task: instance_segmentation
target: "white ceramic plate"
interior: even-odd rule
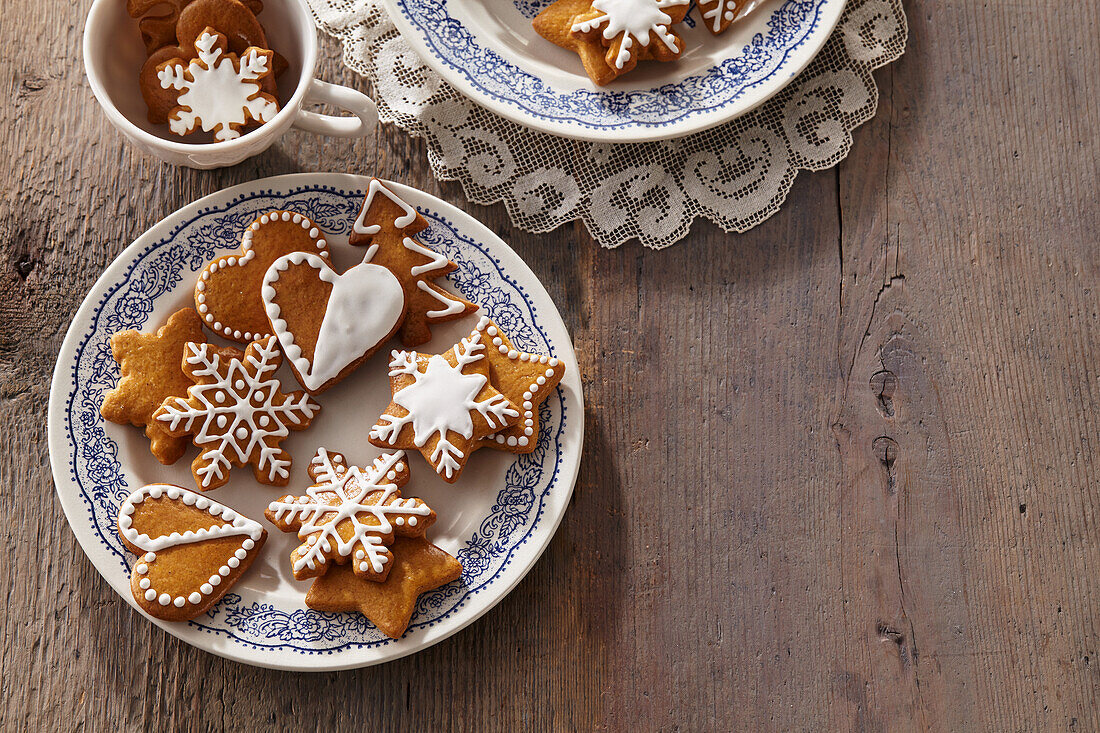
[[[588,79],[576,54],[552,44],[534,33],[530,20],[552,0],[384,0],[386,8],[402,35],[434,70],[461,92],[492,111],[531,129],[584,140],[626,143],[680,137],[725,122],[747,112],[777,93],[813,59],[830,35],[841,14],[845,0],[767,0],[716,38],[701,26],[698,8],[693,5],[685,22],[676,28],[688,46],[681,58],[671,63],[645,62],[608,86],[598,87]]]
[[[323,409],[309,429],[293,433],[283,444],[295,459],[287,490],[257,484],[247,467],[234,470],[230,483],[211,493],[212,498],[266,524],[270,537],[255,565],[209,614],[184,624],[149,620],[196,647],[250,664],[283,669],[330,670],[370,665],[413,653],[450,636],[492,608],[523,578],[549,543],[565,511],[576,479],[583,439],[581,382],[569,335],[552,301],[534,274],[508,246],[471,216],[423,192],[389,183],[431,223],[418,238],[460,264],[448,281],[501,325],[520,349],[555,355],[566,364],[566,378],[541,408],[542,427],[536,452],[522,456],[486,449],[475,452],[457,484],[444,483],[419,455],[410,456],[412,477],[404,495],[421,497],[439,513],[428,538],[464,562],[463,579],[421,596],[405,637],[391,641],[358,613],[321,613],[304,607],[303,597],[310,584],[290,577],[289,554],[297,543],[295,534],[284,534],[263,520],[263,509],[272,498],[310,485],[305,469],[318,446],[338,451],[361,466],[381,453],[367,442],[367,431],[390,399],[385,356],[377,355],[348,378],[317,398]],[[100,573],[133,606],[128,570],[134,558],[124,550],[114,528],[119,504],[133,489],[154,481],[194,488],[189,468],[194,449],[173,466],[161,466],[150,454],[142,429],[106,423],[98,414],[104,392],[115,385],[119,372],[107,346],[110,334],[125,328],[152,329],[177,309],[191,304],[195,275],[212,257],[237,249],[242,229],[264,210],[289,209],[309,216],[324,229],[340,271],[361,260],[363,250],[346,245],[347,236],[370,179],[342,174],[297,174],[255,181],[210,195],[170,215],[137,239],[106,269],[76,314],[58,357],[49,404],[49,449],[57,492],[75,537]],[[418,349],[428,354],[446,349],[475,325],[477,315],[433,329],[433,340]],[[286,389],[298,387],[285,363],[279,371]]]

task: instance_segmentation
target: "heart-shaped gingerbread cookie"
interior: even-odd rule
[[[371,250],[364,261],[341,274],[337,274],[325,259],[311,253],[295,252],[281,257],[272,264],[265,275],[261,294],[271,328],[299,381],[312,394],[318,394],[348,374],[377,351],[400,327],[405,314],[405,298],[401,283],[389,269],[370,263]]]
[[[266,540],[267,534],[260,524],[204,496],[177,486],[165,484],[149,484],[135,491],[122,503],[118,519],[118,531],[125,546],[140,556],[131,574],[131,590],[138,605],[150,615],[164,620],[177,621],[192,619],[204,613],[220,600],[252,563]]]
[[[274,261],[287,254],[300,251],[312,253],[327,262],[329,255],[327,244],[320,229],[307,217],[291,211],[273,211],[258,217],[244,232],[239,253],[218,257],[208,264],[200,274],[195,287],[195,305],[206,326],[225,338],[242,343],[263,339],[271,334],[260,291],[265,273]]]

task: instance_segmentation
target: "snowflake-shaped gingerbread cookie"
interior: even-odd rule
[[[182,91],[177,100],[177,106],[168,115],[169,130],[184,137],[200,128],[205,132],[214,131],[216,141],[227,141],[240,136],[240,128],[251,122],[264,123],[273,119],[280,109],[274,96],[261,91],[261,81],[273,74],[272,51],[253,47],[247,48],[242,56],[227,52],[227,38],[208,26],[195,41],[196,58],[189,61],[177,57],[158,66],[157,75],[162,88]]]
[[[192,464],[192,471],[199,488],[205,491],[220,487],[228,481],[231,467],[252,463],[257,482],[284,487],[288,482],[292,457],[278,445],[293,430],[304,430],[321,408],[301,390],[284,395],[275,373],[282,361],[275,336],[251,343],[245,352],[230,347],[219,349],[210,344],[187,343],[183,358],[183,371],[196,383],[189,388],[187,396],[167,398],[153,416],[173,436],[192,435],[192,441],[202,451]]]
[[[491,384],[481,333],[477,331],[444,354],[424,355],[407,351],[393,351],[390,366],[392,401],[370,432],[370,440],[375,446],[418,449],[437,472],[448,482],[456,481],[469,457],[482,438],[515,424],[520,418],[519,409]]]
[[[420,537],[437,517],[428,505],[416,498],[401,498],[400,487],[407,483],[409,474],[403,451],[383,454],[366,469],[347,465],[342,455],[329,453],[325,448],[319,448],[308,472],[316,483],[307,488],[304,496],[284,496],[272,502],[264,513],[268,520],[285,532],[296,531],[303,543],[293,551],[291,558],[294,578],[301,580],[326,574],[331,562],[342,564],[351,561],[354,574],[369,580],[384,581],[392,565],[393,556],[390,548],[396,536]]]

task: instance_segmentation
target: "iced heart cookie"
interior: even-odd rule
[[[131,588],[135,601],[149,615],[168,621],[181,621],[194,618],[206,612],[221,599],[253,562],[266,540],[267,534],[260,524],[199,494],[177,486],[162,484],[151,484],[138,489],[123,502],[118,515],[118,531],[125,547],[140,556],[131,573]]]
[[[378,179],[372,179],[360,210],[353,224],[350,244],[369,247],[365,260],[389,269],[400,281],[405,293],[406,316],[400,332],[403,345],[409,348],[427,342],[431,336],[430,326],[461,318],[477,310],[478,306],[442,288],[432,281],[458,269],[457,265],[415,239],[413,235],[428,228],[428,223],[416,210],[383,185]]]
[[[393,545],[393,566],[384,582],[370,582],[356,575],[346,566],[337,566],[315,581],[305,597],[307,607],[322,611],[337,612],[356,611],[363,614],[381,631],[392,638],[399,638],[406,632],[419,595],[459,579],[462,575],[463,567],[459,561],[424,538],[397,537]]]
[[[565,373],[564,365],[556,358],[517,350],[504,332],[488,318],[483,316],[476,326],[475,333],[481,333],[487,345],[486,357],[489,363],[490,381],[506,398],[521,408],[520,422],[485,438],[481,441],[486,446],[517,453],[530,453],[536,448],[539,429],[538,407],[558,385]]]
[[[283,360],[273,336],[249,345],[245,353],[231,347],[219,349],[210,344],[187,343],[183,358],[183,370],[194,383],[188,390],[186,397],[171,397],[155,412],[154,418],[172,436],[190,435],[201,452],[192,463],[192,472],[198,486],[204,491],[220,487],[228,481],[231,467],[252,464],[256,480],[264,484],[284,486],[288,483],[292,457],[278,445],[294,430],[305,430],[321,408],[302,391],[283,394],[275,372]]]
[[[152,417],[163,401],[169,397],[185,395],[192,383],[180,366],[186,342],[204,343],[201,321],[193,309],[186,308],[175,312],[155,334],[142,334],[135,330],[125,330],[111,335],[110,342],[112,355],[119,365],[121,377],[116,387],[105,394],[101,410],[102,417],[114,423],[144,426],[152,454],[163,464],[170,464],[182,457],[190,440],[182,437],[173,437]]]
[[[324,259],[312,253],[295,252],[277,259],[266,272],[261,293],[269,323],[299,382],[312,394],[318,394],[344,377],[376,352],[399,329],[405,314],[405,298],[401,283],[387,268],[369,263],[369,250],[366,259],[342,274],[337,274]]]
[[[401,498],[400,487],[407,483],[409,474],[403,451],[383,454],[366,469],[347,465],[342,455],[329,453],[321,447],[311,463],[309,474],[316,483],[307,488],[305,496],[286,495],[272,502],[265,512],[266,518],[284,532],[296,531],[302,543],[290,556],[294,578],[301,580],[326,574],[334,565],[350,563],[351,570],[356,576],[373,581],[385,580],[392,566],[393,555],[389,549],[396,536],[420,537],[436,518],[434,511],[418,498]]]
[[[305,216],[290,211],[273,211],[259,216],[242,234],[240,252],[216,258],[201,271],[195,287],[195,304],[206,325],[221,336],[244,344],[272,335],[261,293],[265,273],[274,261],[287,254],[298,251],[310,252],[328,261],[329,253],[322,231]]]
[[[668,61],[678,58],[684,49],[684,42],[670,27],[683,20],[689,7],[689,0],[558,0],[540,12],[532,22],[537,33],[555,44],[574,51],[580,56],[586,72],[597,85],[605,85],[634,68],[639,60],[648,59]]]
[[[482,438],[515,424],[519,419],[519,410],[489,382],[489,366],[481,333],[476,331],[444,354],[426,355],[405,351],[393,351],[390,367],[391,402],[369,433],[370,442],[381,448],[418,449],[443,479],[452,483],[457,480],[470,455]]]
[[[157,67],[157,76],[163,89],[181,92],[176,99],[177,106],[168,113],[168,129],[176,135],[187,136],[200,129],[204,132],[214,132],[215,141],[231,140],[240,137],[242,127],[252,123],[262,124],[273,119],[279,110],[278,99],[262,90],[264,80],[273,78],[272,51],[250,46],[239,56],[227,52],[228,43],[226,37],[208,26],[194,42],[197,57],[190,60],[178,58],[168,60]]]

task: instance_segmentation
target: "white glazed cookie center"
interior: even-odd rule
[[[452,348],[457,363],[454,367],[441,355],[430,356],[425,371],[419,371],[416,352],[392,352],[390,377],[402,374],[412,375],[414,382],[393,394],[393,402],[406,410],[408,414],[402,418],[384,413],[370,435],[392,445],[404,425],[412,423],[415,445],[422,448],[433,435],[438,435],[439,441],[430,459],[437,464],[437,472],[449,477],[460,467],[457,460],[465,456],[447,437],[450,431],[466,439],[472,438],[474,430],[471,412],[477,411],[491,428],[503,427],[507,417],[518,417],[518,412],[510,408],[508,400],[499,393],[478,402],[475,398],[489,380],[484,375],[463,373],[464,367],[485,357],[477,352],[484,349],[479,337],[474,335]]]
[[[278,104],[263,96],[256,96],[261,88],[258,80],[270,73],[267,56],[252,48],[236,63],[216,47],[217,36],[205,32],[194,42],[198,56],[186,68],[181,64],[167,66],[158,73],[162,88],[184,90],[176,102],[181,106],[173,111],[169,119],[169,128],[178,135],[189,134],[199,123],[204,133],[217,129],[215,137],[220,142],[240,137],[240,132],[230,125],[244,125],[249,117],[261,123],[272,120],[278,112]]]
[[[623,39],[614,63],[617,69],[622,69],[631,56],[631,49],[635,41],[641,46],[648,46],[651,31],[674,53],[680,51],[675,37],[667,29],[673,20],[662,8],[686,5],[686,0],[593,0],[591,8],[604,14],[593,19],[572,24],[572,32],[586,33],[603,26],[602,37],[610,41],[623,34]]]

